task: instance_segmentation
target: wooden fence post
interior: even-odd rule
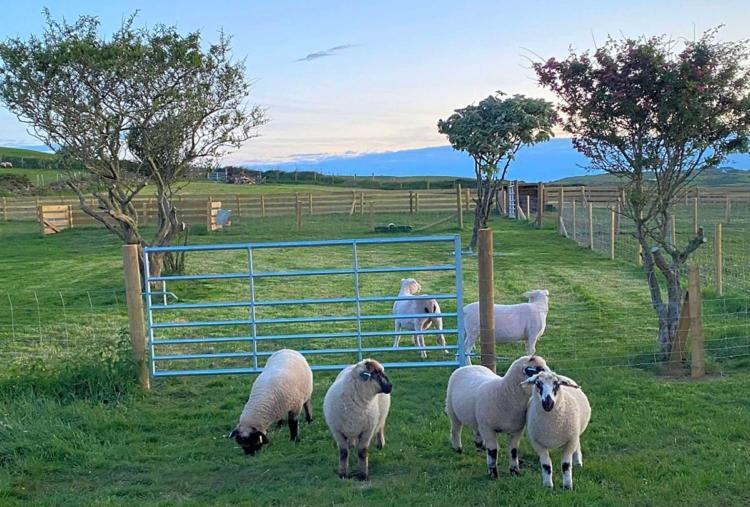
[[[731,222],[731,198],[728,196],[726,196],[725,218],[725,224],[730,224]]]
[[[572,235],[573,241],[577,241],[577,224],[576,213],[577,215],[576,206],[576,202],[575,198],[572,202]]]
[[[298,199],[295,204],[295,214],[296,228],[297,232],[300,232],[302,228],[302,222],[301,203]]]
[[[411,190],[409,193],[409,212],[410,214],[414,213],[414,198],[413,193]]]
[[[72,205],[68,204],[70,205],[67,205],[67,210],[68,226],[69,228],[73,228],[74,224],[73,223],[73,212]]]
[[[479,295],[481,364],[496,373],[496,361],[494,331],[494,303],[493,262],[493,241],[491,229],[480,229],[478,240]]]
[[[260,197],[261,217],[266,217],[266,210],[265,195],[261,193]]]
[[[693,200],[693,234],[696,235],[698,234],[699,224],[698,203],[699,199],[700,198],[696,197]]]
[[[719,296],[723,296],[723,262],[722,239],[722,223],[716,223],[715,226],[714,251],[715,271],[715,280],[716,290]]]
[[[123,245],[123,262],[129,329],[133,351],[133,355],[137,368],[138,382],[143,389],[150,389],[150,378],[146,350],[145,319],[144,321],[141,279],[139,260],[138,245]]]
[[[616,214],[614,209],[610,209],[610,259],[615,261],[616,253],[615,249],[616,243]]]
[[[543,222],[543,214],[545,202],[544,195],[544,183],[539,182],[537,186],[537,213],[536,224],[538,228],[542,228]]]
[[[312,193],[308,193],[308,209],[309,215],[313,216],[313,197]]]
[[[691,378],[699,378],[705,376],[705,362],[704,339],[702,316],[702,300],[700,290],[700,279],[699,268],[697,264],[691,264],[688,271],[689,281],[689,300],[691,323]]]
[[[531,215],[530,194],[526,194],[526,217],[527,221],[531,221]]]
[[[464,201],[464,208],[467,212],[468,211],[470,210],[471,198],[471,189],[467,187],[466,191],[466,195]]]
[[[563,233],[563,218],[564,196],[564,190],[561,185],[558,189],[557,214],[557,225],[558,233],[561,234]]]
[[[589,249],[594,251],[594,238],[593,215],[593,203],[589,202],[588,205],[588,227]]]
[[[459,230],[462,230],[464,225],[463,209],[462,204],[462,192],[461,185],[457,183],[456,192],[456,206],[458,226]]]

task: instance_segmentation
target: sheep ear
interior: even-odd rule
[[[235,427],[227,437],[228,438],[235,438],[239,433],[236,427]]]
[[[537,375],[534,375],[526,379],[519,384],[521,386],[528,384],[533,384],[535,383],[537,379]]]
[[[260,440],[261,444],[268,444],[269,442],[269,440],[266,434],[261,432],[260,435]]]
[[[573,388],[580,389],[581,387],[577,384],[571,381],[565,380],[561,380],[557,383],[560,385]]]
[[[545,289],[540,291],[546,296],[549,296],[549,290]]]

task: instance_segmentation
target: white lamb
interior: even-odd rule
[[[349,471],[348,459],[350,447],[357,446],[358,450],[359,472],[355,477],[361,480],[367,480],[369,476],[368,463],[368,449],[374,435],[378,449],[385,445],[384,429],[390,406],[390,396],[392,386],[380,363],[372,359],[366,359],[341,371],[325,395],[323,407],[325,420],[338,446],[339,458],[338,475],[347,478]]]
[[[443,325],[442,317],[436,315],[425,317],[414,317],[398,318],[399,315],[413,315],[425,313],[440,314],[441,310],[437,300],[430,298],[418,299],[396,300],[393,305],[393,314],[395,318],[395,332],[406,331],[424,331],[434,325],[436,330],[443,330]],[[413,278],[401,279],[400,296],[413,296],[421,293],[421,285]],[[424,334],[413,334],[412,341],[415,346],[425,348]],[[441,346],[446,344],[444,334],[440,333],[437,339]],[[393,348],[397,348],[402,335],[396,334],[394,340]],[[426,358],[428,353],[424,350],[420,350],[421,358]],[[444,353],[450,353],[445,348]]]
[[[274,423],[286,420],[289,426],[291,441],[299,442],[298,427],[298,419],[300,412],[304,409],[307,423],[312,422],[312,412],[310,402],[313,389],[313,377],[312,372],[306,360],[299,352],[288,349],[281,349],[270,356],[262,372],[253,383],[248,401],[245,405],[238,424],[230,434],[243,449],[246,454],[254,454],[265,444],[269,442],[268,429]]]
[[[526,340],[526,354],[531,355],[535,354],[536,341],[544,333],[548,308],[548,298],[549,292],[545,290],[533,290],[523,294],[529,299],[527,303],[508,305],[494,305],[494,334],[496,343],[505,343]],[[475,302],[465,306],[463,310],[465,337],[465,349],[467,353],[471,351],[480,333],[479,303]]]
[[[563,485],[564,489],[573,489],[571,464],[583,466],[580,437],[585,430],[590,420],[591,410],[587,397],[573,380],[546,370],[524,381],[524,385],[534,385],[534,391],[530,398],[527,414],[527,431],[530,442],[539,455],[542,472],[543,485],[553,488],[552,467],[549,450],[563,447],[562,460]]]
[[[464,425],[472,429],[475,443],[478,448],[486,448],[489,479],[497,479],[497,433],[505,433],[509,434],[509,463],[511,474],[519,474],[518,447],[526,419],[526,412],[529,396],[529,387],[520,385],[526,379],[548,369],[545,360],[539,356],[522,356],[512,363],[503,377],[499,376],[484,366],[477,365],[460,367],[453,372],[448,383],[445,410],[451,422],[451,445],[455,451],[462,453],[461,430]]]

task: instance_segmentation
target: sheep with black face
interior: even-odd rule
[[[374,436],[377,447],[382,448],[385,443],[384,429],[390,406],[390,396],[392,386],[380,363],[372,359],[365,359],[342,370],[325,395],[323,407],[325,420],[338,446],[339,458],[338,475],[347,478],[349,471],[348,457],[350,448],[356,446],[358,450],[359,471],[355,478],[366,481],[369,477],[368,449]]]
[[[563,448],[562,459],[563,485],[565,489],[573,489],[572,464],[583,466],[580,437],[587,427],[591,414],[591,409],[586,396],[574,380],[546,370],[523,381],[522,385],[533,385],[534,389],[530,399],[526,416],[527,431],[530,442],[539,455],[544,486],[553,488],[551,460],[548,449]]]
[[[268,430],[272,424],[281,421],[286,421],[289,427],[291,441],[299,441],[299,414],[304,409],[306,421],[312,422],[311,398],[313,387],[313,377],[312,372],[306,360],[299,352],[288,349],[282,349],[271,355],[262,371],[253,384],[249,398],[244,407],[238,424],[228,437],[234,438],[246,454],[254,454],[269,442]]]

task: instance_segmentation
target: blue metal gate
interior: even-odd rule
[[[465,363],[460,236],[383,238],[155,247],[145,248],[145,293],[150,369],[153,377],[192,375],[255,373],[262,371],[265,359],[280,348],[294,348],[306,356],[313,370],[338,370],[365,357],[376,356],[387,368],[438,366],[458,366]],[[423,335],[429,337],[442,333],[437,328],[420,331],[395,331],[393,313],[384,306],[397,300],[418,300],[427,298],[439,300],[448,311],[399,316],[403,318],[440,316],[451,324],[441,331],[450,339],[445,347],[438,345],[393,347],[389,342],[395,335]],[[188,269],[197,264],[206,267],[216,265],[219,269],[191,274],[152,276],[149,267],[152,253],[188,255]],[[451,290],[441,292],[425,286],[427,295],[398,296],[399,286],[393,276],[417,277],[420,273],[437,285]],[[310,261],[317,269],[298,269],[295,260],[304,260],[304,252],[319,251],[327,248],[344,249],[351,262],[351,267],[317,267],[335,258],[315,253]],[[367,264],[368,255],[363,249],[374,249],[371,256],[376,258],[414,256],[421,260],[432,255],[447,260],[386,266]],[[345,289],[350,293],[327,297],[298,284],[311,277],[329,279],[329,285],[316,285],[318,292]],[[259,292],[259,283],[271,283],[272,298],[264,298]],[[370,288],[364,291],[362,277],[382,276],[388,279],[366,285]],[[321,315],[318,309],[349,308],[345,314]],[[265,255],[272,269],[258,269],[258,256]],[[443,357],[418,360],[422,350]],[[260,330],[273,327],[287,329],[272,333]],[[305,327],[326,327],[312,332]],[[275,313],[265,317],[258,314],[263,311]],[[277,297],[289,292],[294,297]],[[228,332],[232,328],[240,328],[241,332]],[[297,280],[297,287],[286,280]],[[367,306],[377,307],[368,312]]]

